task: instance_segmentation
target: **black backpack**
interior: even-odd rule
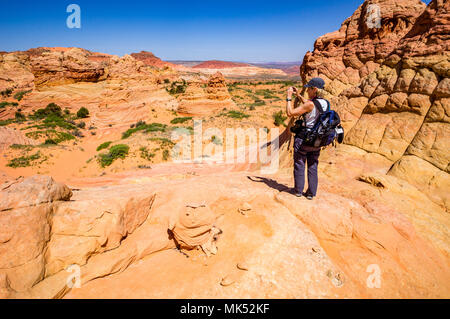
[[[340,123],[340,118],[337,112],[328,108],[328,110],[324,112],[320,103],[317,99],[313,99],[314,106],[319,113],[319,115],[314,125],[311,129],[306,129],[303,144],[314,147],[324,147],[332,143],[336,140],[340,143],[343,143],[344,131]]]

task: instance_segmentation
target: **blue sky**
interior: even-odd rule
[[[363,0],[340,0],[304,1],[300,0],[252,1],[198,1],[194,0],[182,1],[118,1],[82,0],[60,1],[8,1],[3,1],[0,16],[0,51],[26,50],[33,47],[46,46],[80,47],[95,51],[120,55],[147,50],[166,60],[201,60],[216,59],[232,61],[264,62],[273,61],[300,61],[306,51],[312,49],[315,39],[322,34],[338,29],[341,23],[354,12]],[[69,29],[66,25],[67,16],[66,7],[72,3],[78,4],[81,8],[81,29]]]

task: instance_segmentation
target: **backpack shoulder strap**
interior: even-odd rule
[[[321,103],[317,100],[319,99],[315,98],[311,101],[313,102],[316,109],[318,110],[319,114],[323,114],[324,113]],[[329,103],[327,100],[328,106],[329,108]]]

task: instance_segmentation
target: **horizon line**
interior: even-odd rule
[[[32,49],[45,48],[76,48],[85,50],[89,51],[93,53],[98,53],[119,56],[117,57],[122,57],[126,55],[130,55],[134,53],[147,52],[152,53],[156,57],[166,62],[196,62],[219,61],[224,62],[245,63],[251,64],[274,63],[289,63],[302,64],[302,61],[291,61],[269,60],[257,61],[235,60],[228,60],[215,58],[201,59],[165,59],[157,55],[153,51],[149,51],[145,49],[141,49],[140,51],[127,53],[121,55],[117,54],[109,53],[105,51],[100,51],[86,48],[77,46],[49,46],[41,45],[43,46],[31,47],[25,50],[18,50],[8,51],[0,49],[0,52],[12,53],[17,52],[24,52]]]

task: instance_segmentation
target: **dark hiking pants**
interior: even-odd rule
[[[294,142],[294,169],[295,191],[298,193],[302,193],[304,188],[305,180],[305,163],[307,164],[308,184],[308,190],[304,193],[316,196],[318,184],[318,160],[320,153],[320,148],[316,148],[304,145],[302,145],[302,139],[298,137],[295,137]]]

